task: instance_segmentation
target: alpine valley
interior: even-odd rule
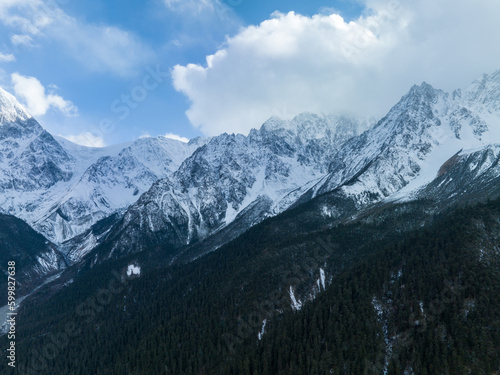
[[[500,370],[500,125],[500,70],[473,82],[468,88],[448,93],[424,83],[412,87],[382,119],[303,113],[291,119],[271,118],[248,134],[225,134],[183,142],[160,136],[102,148],[83,147],[48,133],[7,91],[0,90],[0,269],[7,275],[7,261],[15,261],[19,325],[17,335],[18,366],[11,370],[0,360],[1,373],[32,374],[270,374],[497,374]],[[0,289],[1,301],[7,301],[5,281]],[[4,320],[8,305],[0,308]],[[8,326],[3,324],[4,344]]]

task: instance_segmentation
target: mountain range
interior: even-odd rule
[[[273,286],[286,293],[286,305],[274,308],[277,315],[300,311],[334,284],[342,271],[373,255],[368,247],[435,224],[435,217],[449,214],[453,209],[500,198],[500,70],[473,82],[468,88],[447,93],[424,83],[414,86],[379,120],[336,115],[301,114],[291,119],[271,118],[248,134],[223,134],[209,138],[197,138],[185,143],[161,136],[141,138],[133,142],[101,148],[83,147],[48,133],[7,91],[0,90],[0,236],[6,249],[1,257],[15,259],[20,265],[21,294],[26,297],[26,312],[39,301],[48,317],[50,298],[59,298],[70,306],[83,301],[67,292],[73,288],[88,296],[101,281],[99,274],[115,266],[153,286],[155,279],[174,282],[176,291],[201,299],[212,286],[225,298],[238,300],[235,314],[249,314],[252,300],[269,298],[267,288]],[[294,259],[308,267],[293,285],[276,281],[275,271],[293,269]],[[126,299],[141,299],[139,284],[134,284],[118,305],[128,317],[127,309],[157,316],[146,307],[132,307]],[[253,328],[260,342],[272,313]],[[328,254],[309,262],[306,249],[319,249]],[[159,281],[166,289],[158,292],[158,298],[180,298]],[[385,294],[384,304],[375,298],[373,306],[387,309],[392,300]],[[185,313],[172,307],[165,327],[175,321],[174,316]],[[40,336],[46,330],[32,320],[30,330]],[[234,323],[224,321],[226,308],[220,307],[222,331]],[[231,261],[237,258],[247,266],[247,275]],[[192,283],[197,276],[209,284]],[[483,240],[494,241],[488,231]],[[223,272],[227,285],[217,278]],[[379,316],[389,319],[388,309]],[[386,337],[386,346],[396,341]],[[106,312],[117,315],[112,306]]]
[[[176,257],[176,249],[210,238],[212,242],[204,251],[211,251],[263,220],[324,194],[333,194],[337,201],[322,206],[321,215],[333,218],[347,217],[370,205],[392,200],[398,201],[427,196],[436,199],[440,194],[430,186],[442,173],[442,166],[455,167],[458,162],[474,158],[481,160],[463,178],[458,190],[470,179],[478,181],[495,166],[498,154],[495,143],[500,143],[500,71],[474,82],[468,89],[446,93],[427,84],[416,85],[379,121],[340,116],[322,116],[304,113],[288,121],[274,117],[247,135],[224,134],[211,138],[196,138],[187,143],[159,136],[143,138],[124,144],[101,148],[84,147],[51,135],[6,91],[0,91],[1,137],[0,165],[1,177],[0,212],[18,217],[59,247],[69,263],[76,263],[108,237],[110,245],[95,260],[132,252],[140,252],[147,246],[168,244],[170,256]],[[91,228],[101,220],[106,227],[97,232]],[[464,192],[447,192],[446,197]]]
[[[500,74],[497,72],[475,83],[463,93],[459,90],[448,94],[425,83],[413,87],[389,112],[385,117],[362,132],[366,124],[343,118],[322,117],[310,114],[301,114],[289,122],[272,117],[258,130],[252,130],[248,136],[224,134],[214,138],[188,158],[172,176],[160,180],[124,213],[123,220],[114,227],[113,246],[108,254],[141,251],[143,245],[168,244],[170,248],[175,249],[223,232],[207,251],[211,251],[267,217],[273,216],[324,194],[335,195],[336,202],[323,205],[321,214],[332,218],[352,215],[371,205],[391,201],[404,201],[418,198],[447,199],[454,193],[461,195],[463,200],[479,198],[480,194],[471,189],[468,193],[461,191],[440,195],[438,191],[430,191],[432,182],[441,177],[443,169],[454,167],[457,162],[480,158],[477,163],[471,164],[460,185],[453,185],[459,190],[467,183],[478,182],[481,178],[491,180],[497,176],[495,168],[498,154],[494,145],[500,141],[498,102],[500,98]],[[493,182],[490,196],[497,192]]]

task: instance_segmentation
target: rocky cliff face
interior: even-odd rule
[[[129,243],[134,243],[133,251],[140,251],[144,246],[169,245],[175,248],[200,240],[218,231],[245,215],[244,225],[233,233],[239,233],[268,216],[284,210],[294,203],[295,192],[300,192],[325,175],[333,155],[344,141],[367,125],[363,122],[343,117],[324,117],[311,114],[302,114],[289,121],[271,117],[259,130],[252,130],[248,136],[229,134],[222,134],[194,152],[171,177],[159,181],[133,205],[127,210],[121,227],[116,229],[123,236],[115,243],[113,252],[121,253],[129,251]]]
[[[144,138],[127,144],[97,149],[79,146],[61,138],[55,138],[42,128],[16,100],[12,95],[0,88],[0,212],[17,216],[25,220],[34,228],[56,243],[61,243],[88,230],[94,223],[116,212],[123,211],[138,199],[140,195],[149,189],[154,182],[173,173],[192,152],[209,139],[194,139],[188,144],[163,137]]]
[[[495,143],[500,143],[500,72],[485,76],[465,90],[446,93],[426,83],[412,87],[383,119],[374,124],[345,117],[302,114],[289,121],[274,117],[247,135],[224,134],[210,139],[197,139],[186,144],[161,137],[141,139],[122,146],[102,149],[81,149],[62,140],[58,141],[45,132],[9,94],[2,92],[2,171],[2,210],[26,219],[33,227],[57,243],[71,244],[72,259],[76,261],[105,240],[111,245],[101,257],[140,251],[148,247],[163,247],[174,249],[199,241],[232,225],[230,239],[266,218],[277,214],[323,194],[334,194],[341,206],[325,205],[321,214],[337,216],[348,207],[352,208],[348,215],[375,203],[416,199],[424,194],[438,196],[436,181],[448,178],[467,160],[471,172],[476,170],[471,160],[480,159],[486,174],[468,173],[459,186],[494,180],[496,175],[493,162],[496,148]],[[96,222],[101,222],[98,237],[91,228]],[[113,214],[114,220],[103,220]]]

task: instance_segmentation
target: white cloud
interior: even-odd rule
[[[218,46],[225,37],[238,31],[243,24],[235,11],[234,5],[241,0],[163,0],[167,10],[167,22],[173,24],[175,30],[170,36],[171,38],[170,45],[177,48],[181,47],[186,48],[210,48],[209,46]]]
[[[90,132],[82,132],[81,134],[75,135],[60,136],[72,142],[83,146],[92,147],[105,147],[106,145],[103,138],[99,136],[95,135]]]
[[[17,34],[15,34],[11,36],[11,40],[12,44],[17,45],[33,46],[33,39],[31,36],[27,35]]]
[[[54,1],[34,0],[2,0],[0,3],[0,19],[5,25],[21,29],[23,33],[35,35],[40,33],[42,28],[50,22],[59,10],[59,9]]]
[[[59,43],[62,49],[86,68],[94,71],[109,72],[122,76],[134,74],[141,67],[150,60],[154,53],[149,47],[145,46],[137,36],[125,30],[113,26],[87,23],[68,15],[52,0],[0,0],[0,22],[19,33],[11,37],[11,42],[15,45],[21,44],[32,45],[35,38],[49,38]]]
[[[176,134],[171,133],[167,133],[163,135],[166,138],[172,139],[186,143],[190,142],[189,141],[189,139],[185,137],[180,136]]]
[[[77,60],[79,60],[85,67],[95,71],[106,72],[110,72],[122,76],[130,75],[149,61],[153,54],[147,47],[143,46],[140,40],[133,34],[115,27],[108,26],[81,24],[68,17],[61,23],[53,26],[50,31],[50,35],[61,42],[69,53]]]
[[[78,111],[72,102],[64,99],[60,96],[53,93],[46,94],[46,90],[39,80],[34,77],[26,77],[14,72],[11,76],[16,96],[24,102],[29,112],[34,116],[43,116],[51,107],[58,110],[65,115],[70,117],[78,115]]]
[[[14,55],[12,54],[5,54],[0,52],[0,63],[3,62],[12,62],[16,60]]]
[[[373,0],[367,0],[365,14],[354,21],[346,22],[337,14],[307,17],[292,13],[278,14],[256,26],[246,27],[233,37],[228,38],[223,48],[208,58],[205,66],[191,64],[173,67],[173,83],[175,88],[186,95],[192,103],[186,114],[192,123],[209,136],[225,132],[247,132],[252,127],[257,127],[271,115],[280,114],[283,110],[290,115],[306,111],[318,112],[357,113],[364,115],[382,115],[414,84],[424,80],[436,86],[448,90],[465,85],[480,75],[500,68],[500,50],[496,48],[500,27],[497,17],[500,12],[500,2],[493,0],[474,2],[466,0],[422,0],[417,2]]]

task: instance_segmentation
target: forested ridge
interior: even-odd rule
[[[386,369],[388,374],[491,374],[500,368],[500,255],[500,205],[498,200],[437,215],[423,228],[402,230],[399,216],[390,217],[391,208],[376,220],[366,220],[298,235],[280,231],[280,217],[261,223],[216,251],[187,264],[164,266],[127,278],[122,271],[132,262],[141,263],[141,254],[81,270],[59,291],[43,288],[19,310],[18,374],[270,374],[382,374]],[[300,311],[292,311],[289,291],[290,285],[303,304]],[[326,288],[314,289],[322,268],[326,274]],[[265,318],[267,323],[261,341],[258,337]]]

